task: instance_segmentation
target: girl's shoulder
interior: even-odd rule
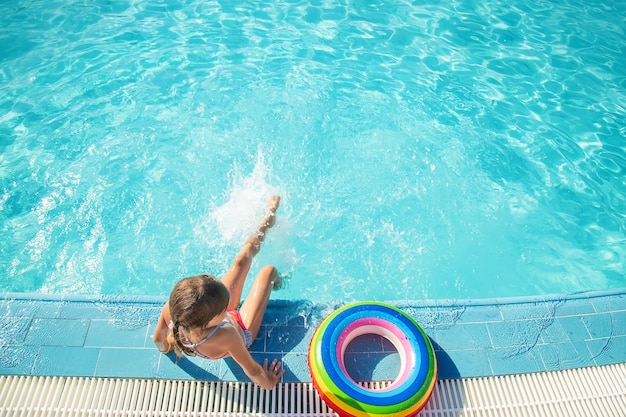
[[[211,338],[207,340],[196,348],[201,354],[211,359],[220,359],[229,356],[229,351],[235,346],[241,342],[241,338],[236,329],[232,326],[225,325],[220,327]]]

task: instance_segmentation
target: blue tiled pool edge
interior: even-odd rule
[[[469,300],[390,301],[417,320],[434,343],[439,365],[439,378],[483,376],[554,370],[626,362],[626,287],[613,290],[533,297]],[[68,296],[0,293],[0,374],[21,375],[54,375],[194,379],[248,380],[233,360],[208,361],[195,358],[182,358],[177,364],[174,355],[162,355],[154,347],[150,338],[165,297],[101,296]],[[311,336],[319,322],[338,305],[316,305],[306,301],[271,300],[262,329],[251,348],[252,355],[259,359],[276,357],[284,361],[286,369],[285,382],[309,382],[310,378],[306,363],[306,354]],[[352,347],[345,360],[361,366],[353,366],[353,377],[367,379],[390,379],[397,368],[397,355],[384,343],[364,340]]]

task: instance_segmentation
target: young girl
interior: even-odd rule
[[[235,259],[231,268],[221,280],[209,275],[201,275],[184,278],[176,284],[163,308],[152,339],[160,351],[166,353],[174,349],[179,358],[183,353],[209,359],[219,359],[230,356],[238,363],[253,382],[266,389],[273,389],[284,373],[279,362],[275,358],[269,366],[266,358],[262,366],[255,362],[247,350],[257,336],[272,288],[280,288],[281,279],[274,266],[266,266],[259,273],[254,282],[250,293],[241,306],[240,311],[236,309],[240,302],[242,289],[254,256],[260,251],[261,244],[268,229],[274,224],[276,211],[280,202],[279,196],[272,196],[268,202],[270,214],[263,219],[256,232],[249,237]]]

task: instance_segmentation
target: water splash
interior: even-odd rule
[[[127,296],[116,296],[106,298],[99,301],[95,302],[95,306],[107,316],[109,323],[113,324],[117,329],[128,330],[134,330],[145,326],[159,316],[160,306],[143,305],[138,303],[134,303],[134,298]]]
[[[393,303],[396,307],[400,308],[424,327],[433,327],[448,328],[453,326],[459,321],[466,310],[466,306],[462,304],[454,305],[445,305],[443,304],[420,308],[412,306],[410,303],[401,302],[403,303]]]
[[[8,346],[22,343],[25,337],[31,323],[30,319],[19,319],[9,316],[0,318],[0,365],[5,368],[11,368],[18,367],[24,360],[27,354],[26,349],[19,348],[17,351],[14,349],[7,349]]]
[[[275,224],[266,238],[263,245],[264,249],[259,256],[259,264],[272,264],[278,269],[282,279],[282,290],[288,288],[291,276],[302,260],[295,250],[293,225],[288,216],[289,212],[287,191],[282,187],[273,184],[281,182],[273,175],[271,167],[266,162],[264,152],[258,149],[254,166],[250,175],[245,175],[237,163],[233,166],[226,202],[211,211],[208,221],[203,223],[198,232],[199,236],[207,237],[205,232],[213,226],[217,233],[212,232],[219,247],[240,247],[250,235],[256,231],[261,219],[269,213],[267,206],[268,198],[272,195],[277,194],[281,196],[281,205],[275,220]],[[221,258],[230,261],[230,257],[225,254]],[[209,244],[216,246],[215,241]]]
[[[267,199],[274,194],[280,194],[278,188],[270,184],[268,180],[270,171],[265,162],[263,153],[259,149],[253,172],[248,176],[243,176],[238,165],[234,165],[228,200],[222,205],[216,208],[210,215],[211,220],[215,222],[218,231],[225,242],[235,245],[241,244],[254,230],[258,222],[267,212]]]

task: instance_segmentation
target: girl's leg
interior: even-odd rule
[[[242,320],[251,334],[253,340],[256,338],[270,297],[271,289],[280,287],[280,276],[273,266],[265,266],[259,273],[254,282],[250,293],[241,306],[240,312]]]
[[[237,308],[241,300],[241,296],[244,283],[252,263],[253,255],[252,256],[250,245],[246,244],[235,258],[235,259],[230,269],[222,278],[222,282],[230,292],[230,301],[227,310],[233,310]]]
[[[262,220],[257,229],[246,241],[240,252],[236,257],[231,268],[221,280],[230,292],[230,300],[227,310],[236,309],[241,300],[242,289],[254,257],[259,251],[263,240],[268,229],[273,226],[275,219],[275,213],[278,208],[280,201],[280,196],[274,195],[268,199],[268,206],[269,214]]]

